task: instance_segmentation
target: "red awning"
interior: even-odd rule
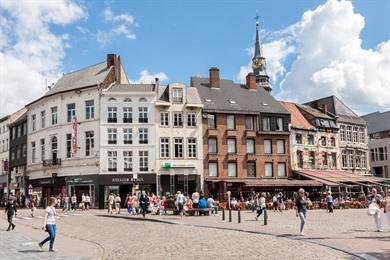
[[[260,180],[249,180],[245,182],[245,186],[248,187],[322,187],[323,185],[322,183],[314,180],[299,180],[279,179],[262,179]]]

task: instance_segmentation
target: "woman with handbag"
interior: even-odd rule
[[[306,220],[307,206],[307,202],[305,197],[305,193],[304,189],[300,188],[298,192],[298,196],[296,200],[296,215],[298,218],[299,216],[301,221],[300,226],[300,235],[304,236],[304,227]]]
[[[389,224],[390,227],[390,189],[388,190],[387,191],[385,199],[385,213],[387,217]]]
[[[373,215],[376,227],[376,231],[379,232],[381,232],[381,214],[380,207],[382,199],[382,196],[378,194],[377,195],[377,190],[374,188],[373,188],[370,195],[367,198],[369,204],[370,202],[368,212],[369,210],[369,215]]]
[[[57,199],[54,197],[50,197],[49,200],[49,205],[46,209],[45,211],[44,224],[42,227],[42,229],[49,233],[48,237],[38,244],[40,248],[41,249],[46,242],[50,241],[49,250],[49,251],[54,252],[53,248],[56,235],[56,225],[55,220],[56,212],[55,207],[57,203]]]

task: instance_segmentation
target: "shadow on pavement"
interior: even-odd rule
[[[20,250],[17,252],[24,253],[44,253],[46,252],[37,249],[33,250],[35,249],[31,249],[29,250]]]
[[[159,223],[170,224],[175,225],[177,223],[174,223],[167,221],[157,219],[147,218],[148,217],[144,218],[126,216],[110,215],[95,215],[98,217],[114,218],[118,218],[125,219],[133,221],[146,222],[144,221],[151,222]],[[176,219],[174,220],[178,220],[180,219]]]

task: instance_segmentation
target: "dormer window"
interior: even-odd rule
[[[139,99],[139,102],[147,102],[147,99],[143,97]]]
[[[112,97],[107,100],[110,102],[116,101],[116,99]]]
[[[183,103],[183,89],[181,88],[173,88],[172,91],[172,102],[177,103]]]
[[[232,104],[237,104],[237,102],[233,100],[229,100],[229,103]]]
[[[131,98],[126,98],[125,97],[124,102],[132,102]]]
[[[205,100],[207,103],[211,103],[213,101],[210,99],[205,98]]]

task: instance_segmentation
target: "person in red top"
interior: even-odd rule
[[[168,206],[168,202],[165,196],[163,196],[162,199],[161,204],[160,215],[165,214],[166,214],[166,210],[165,210]]]

